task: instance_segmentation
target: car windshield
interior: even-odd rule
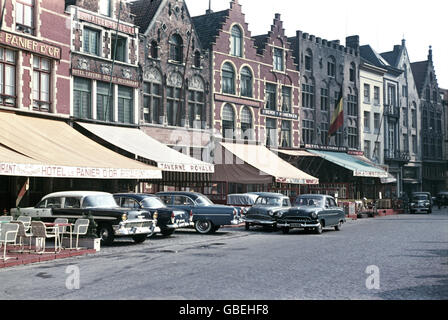
[[[118,207],[117,203],[112,195],[93,195],[85,197],[85,198],[83,202],[83,208],[113,208]]]
[[[213,205],[213,202],[205,196],[201,195],[202,196],[198,196],[195,201],[198,206],[208,206]]]
[[[300,198],[296,199],[295,204],[295,206],[314,206],[321,207],[322,205],[322,199],[318,198],[310,198],[306,197],[308,198]]]
[[[271,197],[261,197],[261,196],[256,200],[255,204],[257,205],[276,206],[282,206],[282,200],[281,198]]]
[[[147,197],[141,201],[141,205],[145,208],[165,208],[166,206],[159,198],[153,197]]]
[[[414,197],[413,195],[413,200],[416,201],[429,200],[427,195],[415,195]]]

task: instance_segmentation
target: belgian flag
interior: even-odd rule
[[[344,112],[343,93],[343,89],[341,86],[340,94],[337,105],[336,105],[333,116],[332,117],[328,134],[329,137],[335,135],[338,130],[338,129],[342,127],[344,122]]]

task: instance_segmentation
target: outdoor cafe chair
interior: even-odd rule
[[[17,221],[19,221],[23,222],[25,229],[26,232],[28,232],[31,226],[31,217],[27,216],[19,216],[17,219]]]
[[[24,239],[29,239],[29,250],[26,252],[31,252],[32,238],[33,237],[32,233],[27,233],[27,231],[24,222],[17,220],[19,221],[12,221],[11,223],[19,225],[18,232],[16,239],[19,238],[19,242],[20,250],[14,251],[13,252],[21,253],[25,252],[24,248],[25,242],[24,244]]]
[[[5,222],[3,221],[9,222],[13,220],[12,217],[13,216],[0,216],[0,221]]]
[[[74,226],[73,231],[73,235],[77,234],[76,235],[76,249],[78,250],[80,249],[78,245],[79,241],[79,236],[82,235],[86,235],[88,230],[89,222],[89,220],[87,219],[77,219]]]
[[[59,239],[57,227],[52,229],[56,232],[52,233],[47,232],[47,229],[44,223],[40,221],[33,221],[31,224],[32,235],[36,240],[36,248],[37,246],[37,240],[40,239],[43,241],[42,250],[36,252],[42,254],[46,253],[45,250],[46,243],[46,239],[50,238],[54,238],[55,240],[55,251],[56,253],[59,247],[58,241],[58,237]]]
[[[55,229],[58,228],[58,230],[57,231],[60,237],[59,240],[60,245],[62,246],[63,235],[67,233],[67,227],[65,226],[55,226],[53,230],[53,232],[49,232],[52,234],[57,232],[56,231]],[[58,218],[53,222],[56,224],[68,224],[68,219],[64,218]]]
[[[7,244],[10,243],[15,244],[17,235],[18,233],[19,226],[18,224],[8,223],[4,223],[1,230],[0,235],[0,244],[4,246],[3,254],[2,259],[4,261],[11,259],[15,258],[13,257],[8,257],[6,256]]]

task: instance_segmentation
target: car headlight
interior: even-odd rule
[[[275,215],[274,214],[274,212],[272,211],[268,211],[268,214],[271,216]]]
[[[158,217],[158,213],[156,210],[153,215],[153,219],[157,219]]]
[[[313,219],[317,219],[318,218],[318,214],[315,212],[314,211],[311,215],[312,220]]]
[[[278,212],[277,215],[277,217],[281,218],[282,217],[284,213],[282,212]]]
[[[128,218],[127,214],[123,214],[122,217],[122,221],[126,221]]]

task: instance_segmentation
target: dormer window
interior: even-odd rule
[[[284,71],[284,52],[283,50],[278,48],[274,48],[274,70],[280,71]]]
[[[16,0],[16,29],[25,33],[33,34],[34,24],[34,0]]]
[[[242,57],[242,33],[241,29],[237,26],[233,26],[232,28],[231,35],[231,53],[233,56]]]

